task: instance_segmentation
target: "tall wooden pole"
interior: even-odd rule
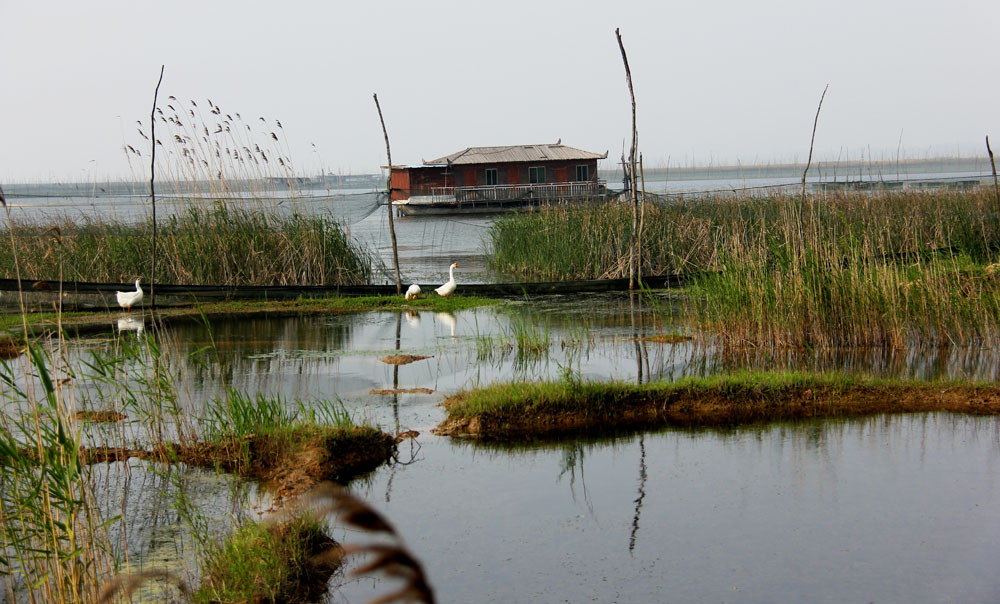
[[[803,173],[801,183],[802,188],[801,193],[803,197],[805,196],[806,176],[811,164],[813,152],[816,129],[817,129],[818,119],[824,98],[829,85],[828,83],[825,87],[818,105],[814,120],[811,138],[809,153],[806,166]]]
[[[397,242],[394,227],[394,223],[392,209],[392,188],[391,184],[392,170],[391,154],[389,141],[380,105],[377,97],[377,93],[373,93],[373,97],[377,108],[385,140],[389,173],[387,180],[387,202],[389,226],[392,245],[397,295],[402,294],[401,285],[401,279],[399,269]]]
[[[990,146],[988,135],[986,137],[986,145],[991,165],[994,184],[994,189],[997,206],[998,216],[998,220],[1000,220],[1000,185],[998,185],[998,180],[997,171],[994,159],[994,155]]]
[[[615,33],[622,57],[626,75],[626,79],[631,101],[632,123],[632,140],[629,157],[630,187],[632,199],[633,211],[632,231],[630,240],[629,259],[629,290],[634,289],[636,281],[636,265],[637,259],[636,248],[638,243],[637,239],[638,223],[638,206],[639,200],[638,195],[636,173],[637,132],[636,119],[636,105],[631,75],[626,53],[623,44],[619,28],[616,28]]]
[[[156,111],[156,106],[159,88],[163,78],[164,69],[164,65],[161,65],[161,70],[157,84],[154,93],[153,105],[151,113],[151,161],[150,188],[152,211],[152,250],[150,284],[150,306],[155,308],[155,294],[157,243],[157,227],[155,193],[155,161],[156,139],[155,135]]]

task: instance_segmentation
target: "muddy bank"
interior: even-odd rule
[[[187,465],[217,469],[257,480],[273,491],[278,501],[301,494],[319,482],[328,480],[343,483],[373,470],[390,459],[395,450],[395,438],[368,426],[350,429],[332,428],[301,428],[279,438],[272,435],[253,435],[210,442],[198,442],[186,444],[168,443],[149,449],[132,449],[116,447],[101,447],[81,448],[80,455],[83,463],[115,462],[135,457],[165,463],[183,463]]]
[[[616,383],[570,383],[502,384],[451,396],[443,404],[449,416],[434,430],[437,434],[491,439],[553,437],[615,430],[673,426],[722,426],[809,418],[938,411],[977,414],[1000,414],[1000,385],[915,382],[793,374],[771,375],[742,374],[738,375],[639,385]]]

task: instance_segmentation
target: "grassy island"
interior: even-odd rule
[[[660,426],[714,426],[806,418],[905,412],[947,411],[982,414],[1000,414],[1000,384],[926,382],[790,372],[768,373],[740,373],[637,385],[623,382],[588,382],[572,380],[498,384],[453,395],[443,403],[449,417],[436,429],[437,434],[478,437],[489,439],[545,437]]]

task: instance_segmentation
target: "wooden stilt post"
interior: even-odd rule
[[[630,185],[633,214],[632,229],[629,253],[629,290],[634,289],[636,281],[636,269],[637,255],[636,248],[638,244],[637,238],[638,224],[638,196],[636,172],[637,131],[636,120],[636,105],[630,70],[626,53],[623,44],[619,28],[616,28],[615,33],[622,57],[626,75],[626,79],[631,101],[632,123],[632,140],[629,158]]]
[[[998,213],[997,218],[1000,222],[1000,185],[998,185],[998,180],[997,171],[994,159],[994,155],[990,146],[988,134],[986,137],[986,145],[991,165],[994,184],[994,189]]]
[[[153,105],[151,113],[151,157],[150,190],[152,210],[152,240],[151,261],[150,290],[150,306],[155,308],[155,289],[156,273],[157,239],[156,203],[155,190],[155,161],[156,139],[155,135],[156,111],[156,106],[159,88],[162,82],[165,65],[161,65],[161,70],[157,84],[154,93]]]
[[[389,141],[380,105],[377,97],[377,93],[373,93],[373,97],[377,108],[385,140],[389,173],[387,180],[387,200],[388,216],[393,255],[393,261],[397,293],[402,294],[399,266],[397,243],[394,227],[392,208],[392,188],[391,184],[392,170],[391,154]]]

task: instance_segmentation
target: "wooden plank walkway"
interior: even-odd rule
[[[358,286],[244,285],[232,286],[206,285],[156,284],[156,295],[189,298],[199,300],[283,300],[310,297],[386,295],[396,295],[395,285],[362,285]],[[513,283],[459,284],[458,295],[473,295],[487,297],[511,297],[621,291],[628,291],[628,279]],[[77,281],[64,281],[61,286],[63,292],[70,295],[89,294],[113,295],[117,291],[134,291],[134,283],[108,283]],[[677,287],[689,280],[693,275],[680,276],[667,276],[643,277],[645,287],[653,288]],[[20,282],[25,292],[54,292],[61,288],[58,281],[37,281],[24,279]],[[0,279],[0,291],[18,291],[19,284],[17,279]],[[441,284],[419,284],[426,294]],[[149,295],[149,284],[143,283],[143,290]]]

